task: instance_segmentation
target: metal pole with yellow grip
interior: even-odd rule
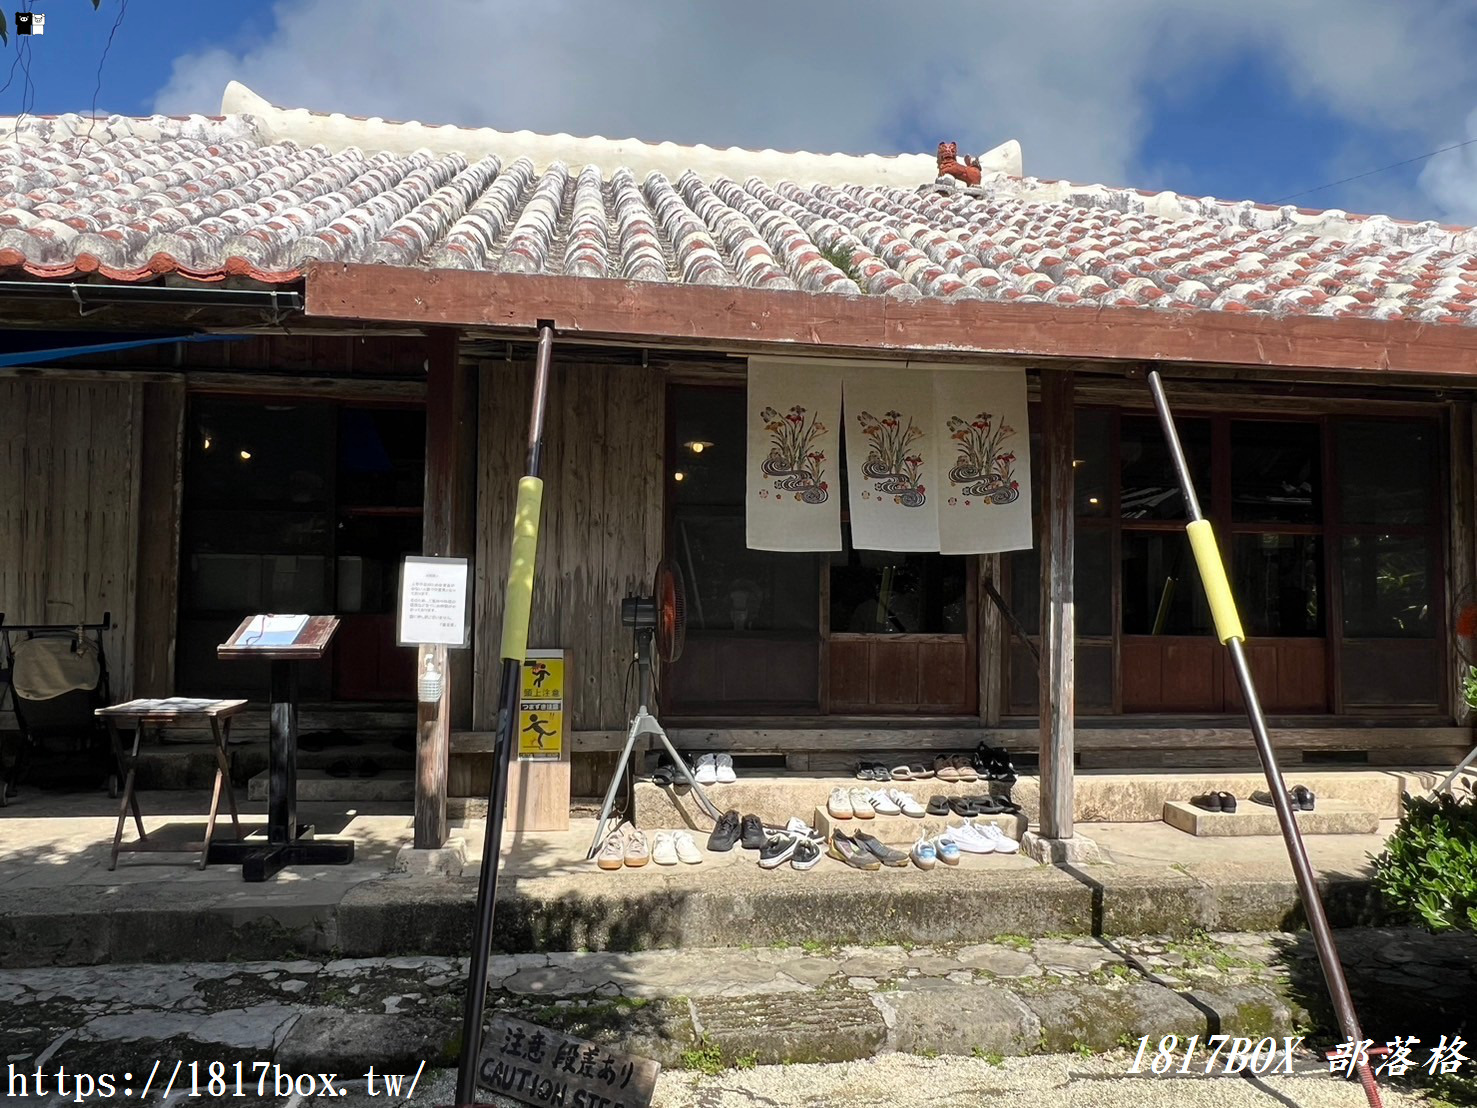
[[[518,482],[510,553],[504,598],[501,643],[502,668],[492,776],[465,1007],[456,1094],[457,1108],[476,1104],[477,1064],[481,1051],[488,968],[493,929],[501,838],[506,806],[506,796],[521,682],[521,670],[527,647],[543,487],[541,472],[544,424],[553,342],[552,326],[540,326],[528,436],[526,474]]]
[[[1325,978],[1344,1038],[1358,1045],[1364,1040],[1307,853],[1280,771],[1244,649],[1246,638],[1210,521],[1203,516],[1158,371],[1150,371],[1147,379],[1185,501],[1189,522],[1186,529],[1219,640],[1227,647],[1246,707],[1252,731]],[[1372,1108],[1381,1108],[1382,1103],[1367,1059],[1358,1065],[1358,1077]]]

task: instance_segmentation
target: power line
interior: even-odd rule
[[[1419,156],[1407,159],[1310,189],[1279,198],[1270,203],[1276,204],[1326,190],[1334,187],[1428,159],[1445,152],[1476,144],[1477,137],[1465,141],[1449,145]]]
[[[103,69],[115,35],[126,13],[128,0],[120,0],[119,10],[98,63],[94,93],[91,104],[89,129],[85,141],[90,141],[92,137],[92,131],[95,126],[97,110],[97,101],[101,86]]]

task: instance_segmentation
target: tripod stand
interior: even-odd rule
[[[716,821],[721,814],[696,781],[685,761],[674,748],[665,732],[648,708],[652,698],[652,643],[655,628],[641,627],[635,631],[638,674],[639,709],[632,721],[624,747],[604,798],[594,837],[586,859],[595,857],[607,833],[607,824],[610,820],[615,797],[625,778],[635,743],[643,735],[657,735],[670,757],[675,770],[692,788],[693,794],[704,813]],[[634,790],[628,790],[628,800]]]

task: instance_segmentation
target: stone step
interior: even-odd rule
[[[1227,791],[1244,798],[1267,785],[1261,772],[1188,771],[1184,772],[1132,772],[1080,770],[1075,775],[1074,818],[1081,822],[1157,823],[1163,820],[1164,804],[1211,791]],[[705,792],[718,808],[756,814],[768,823],[781,824],[794,815],[804,818],[818,806],[823,806],[832,788],[871,788],[880,785],[846,777],[798,773],[741,774],[737,783],[705,786]],[[1318,797],[1320,806],[1326,801],[1342,801],[1374,814],[1379,819],[1398,819],[1402,811],[1402,792],[1421,795],[1443,779],[1447,770],[1359,768],[1285,772],[1288,785],[1306,784]],[[639,778],[635,785],[635,823],[646,830],[677,826],[709,827],[687,785],[661,787]],[[930,779],[881,785],[901,788],[925,803],[930,795],[1005,794],[1006,786],[992,782],[949,783]],[[1033,821],[1038,816],[1040,796],[1039,777],[1024,774],[1008,793]]]
[[[605,953],[556,951],[491,958],[489,1012],[612,1045],[676,1068],[699,1046],[727,1066],[865,1060],[895,1052],[977,1056],[1130,1050],[1138,1037],[1230,1035],[1255,1040],[1299,1034],[1325,1007],[1311,936],[1263,934],[1028,940],[1014,935],[1000,942],[922,946],[831,944],[808,940],[680,951]],[[123,1057],[171,1056],[188,1060],[238,1056],[271,1059],[292,1073],[407,1073],[455,1061],[467,970],[464,957],[318,958],[289,961],[190,962],[171,966],[109,966],[106,975],[93,969],[37,968],[8,972],[0,1028],[13,1061],[45,1056],[75,1073],[108,1071]],[[1407,929],[1340,931],[1337,945],[1368,1034],[1378,1042],[1397,1034],[1432,1039],[1460,1023],[1476,983],[1473,936],[1436,936]]]
[[[929,816],[918,818],[878,815],[870,819],[836,819],[823,807],[816,809],[810,824],[828,838],[834,829],[850,835],[862,830],[885,844],[903,848],[911,847],[920,837],[933,837],[966,821],[956,815],[947,817]],[[967,821],[980,824],[991,823],[1008,836],[1018,841],[1027,830],[1028,822],[1023,813],[980,817]]]
[[[329,775],[325,770],[311,769],[299,769],[297,777],[297,797],[300,802],[414,802],[414,774],[404,770],[382,769],[376,776],[368,778],[354,777],[341,778]],[[269,771],[264,771],[251,778],[248,787],[248,799],[255,801],[266,801],[269,795]]]
[[[1169,801],[1164,806],[1164,822],[1172,827],[1198,837],[1230,837],[1280,835],[1280,824],[1273,808],[1239,797],[1236,813],[1209,812],[1184,801]],[[1379,829],[1379,818],[1376,813],[1345,802],[1318,797],[1314,811],[1298,811],[1295,815],[1302,834],[1372,834]]]

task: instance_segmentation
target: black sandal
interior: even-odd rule
[[[950,797],[939,795],[929,797],[926,809],[927,814],[937,816],[947,816],[951,814]]]

